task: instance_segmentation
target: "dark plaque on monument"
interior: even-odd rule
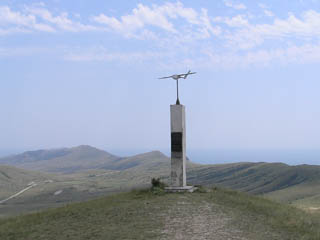
[[[182,152],[182,132],[172,132],[171,135],[171,151],[174,152]]]

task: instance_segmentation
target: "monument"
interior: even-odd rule
[[[161,79],[171,78],[176,80],[177,88],[177,99],[175,105],[170,105],[170,110],[171,132],[171,173],[170,186],[166,188],[166,191],[171,192],[193,192],[196,188],[192,186],[187,186],[186,179],[186,131],[185,110],[185,106],[180,104],[179,95],[179,79],[186,79],[188,75],[196,73],[189,71],[188,73],[169,76],[160,78]]]

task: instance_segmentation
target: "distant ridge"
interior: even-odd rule
[[[169,158],[159,151],[154,151],[133,156],[127,157],[119,157],[102,150],[86,145],[81,145],[76,147],[44,150],[28,151],[24,153],[2,158],[0,158],[0,165],[10,165],[25,169],[49,172],[69,173],[93,169],[120,170],[125,170],[131,168],[143,167],[144,169],[149,168],[162,167],[169,168]]]
[[[117,160],[112,162],[113,163],[108,165],[109,169],[116,170],[124,170],[132,168],[141,168],[145,170],[149,170],[154,168],[158,168],[159,170],[162,166],[163,167],[169,168],[170,160],[168,157],[159,151],[153,151],[145,153],[139,154],[133,156],[120,159]]]
[[[28,151],[24,153],[2,158],[0,158],[0,164],[7,165],[15,166],[20,168],[40,171],[53,172],[62,172],[67,173],[76,171],[83,170],[98,168],[105,168],[110,163],[121,158],[104,151],[87,145],[81,145],[76,147],[45,150]]]

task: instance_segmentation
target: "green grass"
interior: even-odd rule
[[[160,191],[139,190],[106,197],[81,203],[72,204],[59,208],[31,214],[0,220],[0,240],[57,239],[61,240],[68,239],[96,239],[157,239],[163,237],[163,230],[167,216],[174,217],[169,214],[168,210],[176,205],[179,197],[183,197],[184,201],[191,202],[193,207],[199,206],[205,201],[213,204],[231,217],[231,224],[242,230],[249,239],[320,239],[320,215],[307,213],[291,206],[275,202],[259,197],[224,189],[217,188],[207,192],[202,189],[198,193],[172,194],[167,194]]]
[[[154,219],[153,214],[157,211],[163,210],[166,206],[155,195],[148,193],[132,192],[134,193],[125,193],[90,201],[88,202],[72,204],[61,208],[53,209],[43,212],[12,218],[0,221],[0,240],[13,239],[72,239],[147,239],[151,239],[156,237],[159,233],[152,231],[162,222],[158,219]]]
[[[256,221],[269,226],[274,230],[280,233],[284,238],[282,239],[320,239],[320,214],[312,214],[296,208],[292,206],[275,202],[261,197],[254,197],[245,193],[244,193],[222,189],[214,191],[211,197],[214,202],[222,204],[231,209],[238,216],[234,219],[242,219],[243,214],[250,215]],[[240,223],[245,225],[245,222]],[[249,227],[250,223],[246,226]]]

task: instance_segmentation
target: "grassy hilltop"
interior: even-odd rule
[[[201,191],[196,193],[174,194],[166,194],[158,190],[154,191],[142,190],[118,194],[86,202],[71,204],[60,208],[48,210],[41,212],[12,218],[0,221],[0,240],[6,240],[31,239],[35,240],[66,239],[92,239],[96,240],[103,239],[192,239],[207,239],[211,237],[218,239],[311,239],[320,239],[320,216],[316,214],[311,214],[287,205],[233,191],[215,188],[207,192]]]
[[[89,146],[81,146],[69,149],[43,150],[29,152],[0,159],[0,163],[13,166],[0,165],[0,201],[26,188],[32,183],[32,187],[18,196],[0,204],[0,240],[12,239],[170,239],[190,239],[200,235],[199,239],[205,239],[214,236],[219,239],[320,239],[320,166],[310,166],[306,165],[292,166],[280,163],[241,163],[210,165],[201,165],[187,161],[188,183],[206,186],[209,191],[202,191],[192,194],[166,194],[160,190],[143,190],[129,191],[133,189],[143,189],[148,187],[152,177],[159,177],[165,182],[169,181],[170,159],[159,151],[155,151],[128,157],[119,157]],[[23,213],[39,211],[47,208],[51,209],[40,212],[8,218]],[[225,190],[219,187],[224,187],[248,193],[242,193],[231,190]]]

